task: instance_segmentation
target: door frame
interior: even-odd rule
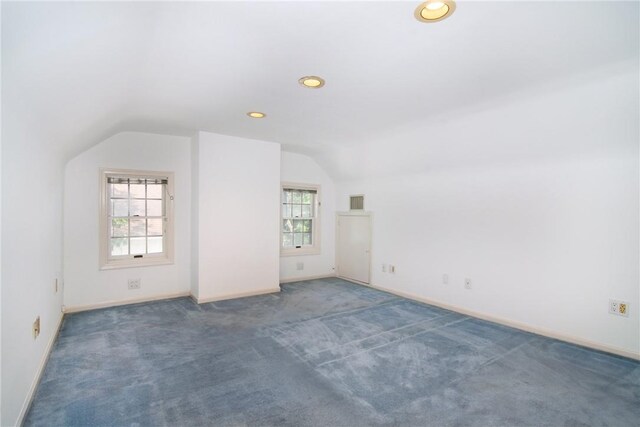
[[[342,212],[336,212],[335,231],[335,261],[336,277],[361,285],[370,286],[372,279],[373,267],[372,260],[373,232],[373,222],[374,216],[372,212],[368,211],[344,211]],[[369,256],[369,283],[367,283],[340,276],[340,269],[338,261],[339,259],[339,220],[341,216],[360,216],[369,218],[369,234],[370,236],[368,252]]]

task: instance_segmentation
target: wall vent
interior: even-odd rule
[[[364,195],[352,195],[354,196],[350,196],[350,210],[363,210],[364,208]]]

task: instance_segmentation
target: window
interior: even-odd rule
[[[283,184],[281,198],[282,205],[281,248],[281,255],[295,255],[316,254],[320,253],[319,236],[319,186],[300,184]]]
[[[168,264],[173,262],[173,173],[114,170],[102,170],[101,175],[101,247],[100,253],[102,269]]]

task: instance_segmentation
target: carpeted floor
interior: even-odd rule
[[[640,419],[640,363],[552,340],[418,303],[333,278],[283,285],[281,293],[199,305],[186,298],[84,312],[66,316],[25,425],[52,426],[197,426],[204,425],[295,426],[424,425],[439,426],[523,426],[527,425],[580,426],[585,425],[638,426]]]

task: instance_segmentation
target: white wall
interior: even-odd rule
[[[280,256],[280,280],[294,280],[300,278],[335,275],[334,267],[335,258],[335,186],[333,181],[313,159],[307,156],[283,151],[281,157],[281,182],[312,184],[321,186],[320,229],[320,245],[321,253],[317,255],[287,256]],[[303,263],[303,270],[297,270],[298,263]]]
[[[0,261],[2,260],[2,138],[0,135]],[[2,317],[0,313],[0,424],[2,421],[2,345]],[[2,263],[0,262],[0,312],[2,308]],[[0,5],[0,47],[2,44],[1,28],[2,24],[2,8]],[[0,101],[0,129],[2,129],[2,116],[1,112],[2,108]],[[1,93],[2,91],[2,85],[0,80],[0,99],[2,99]],[[2,69],[2,57],[0,54],[0,69]]]
[[[2,415],[1,426],[15,425],[25,413],[30,393],[34,388],[44,363],[48,348],[55,336],[61,317],[62,292],[55,293],[54,282],[61,269],[62,237],[62,196],[63,162],[60,156],[47,147],[47,141],[25,131],[15,121],[8,125],[14,118],[5,108],[2,132],[3,145],[2,160],[2,307],[1,312],[2,322]],[[38,315],[41,319],[41,334],[36,340],[32,335],[32,324]]]
[[[191,199],[192,203],[191,208],[191,254],[190,277],[190,290],[191,294],[197,301],[199,297],[199,244],[200,240],[199,235],[199,175],[200,168],[199,161],[199,134],[197,133],[192,137],[191,146]]]
[[[5,20],[3,24],[2,63],[2,94],[0,175],[2,248],[0,255],[0,280],[1,284],[0,311],[0,370],[2,374],[0,382],[0,426],[18,425],[23,418],[57,330],[61,318],[62,292],[55,292],[54,284],[62,269],[62,186],[64,163],[59,148],[54,146],[49,134],[44,138],[39,127],[29,125],[26,121],[34,115],[31,105],[24,102],[24,86],[17,84],[17,77],[23,70],[12,53],[21,52],[6,44]],[[32,334],[32,324],[38,315],[41,320],[41,332],[36,340]],[[5,3],[0,9],[5,16]]]
[[[191,210],[191,140],[187,137],[172,136],[130,132],[124,132],[109,138],[79,155],[68,162],[65,173],[64,228],[64,260],[65,282],[64,303],[67,310],[80,307],[173,295],[190,292]],[[174,264],[169,265],[108,270],[99,270],[99,204],[100,200],[99,179],[99,168],[111,168],[175,172],[174,227],[175,238],[174,255]],[[141,289],[128,290],[127,280],[141,278]]]
[[[639,118],[637,64],[625,70],[517,101],[446,122],[411,130],[424,133],[425,146],[404,144],[402,131],[383,146],[372,146],[361,158],[369,168],[387,168],[401,160],[410,171],[337,184],[338,210],[347,209],[346,196],[364,192],[366,209],[374,212],[372,284],[518,323],[638,356],[640,347],[639,240]],[[607,314],[610,297],[631,302],[629,318]],[[382,263],[396,265],[396,274],[381,273]],[[472,278],[472,290],[464,290],[464,278]],[[449,274],[449,284],[443,284],[442,275]],[[448,167],[438,168],[438,158]]]
[[[199,300],[217,299],[231,296],[278,290],[279,234],[280,144],[201,132],[192,144],[197,144],[198,193],[198,270]]]

